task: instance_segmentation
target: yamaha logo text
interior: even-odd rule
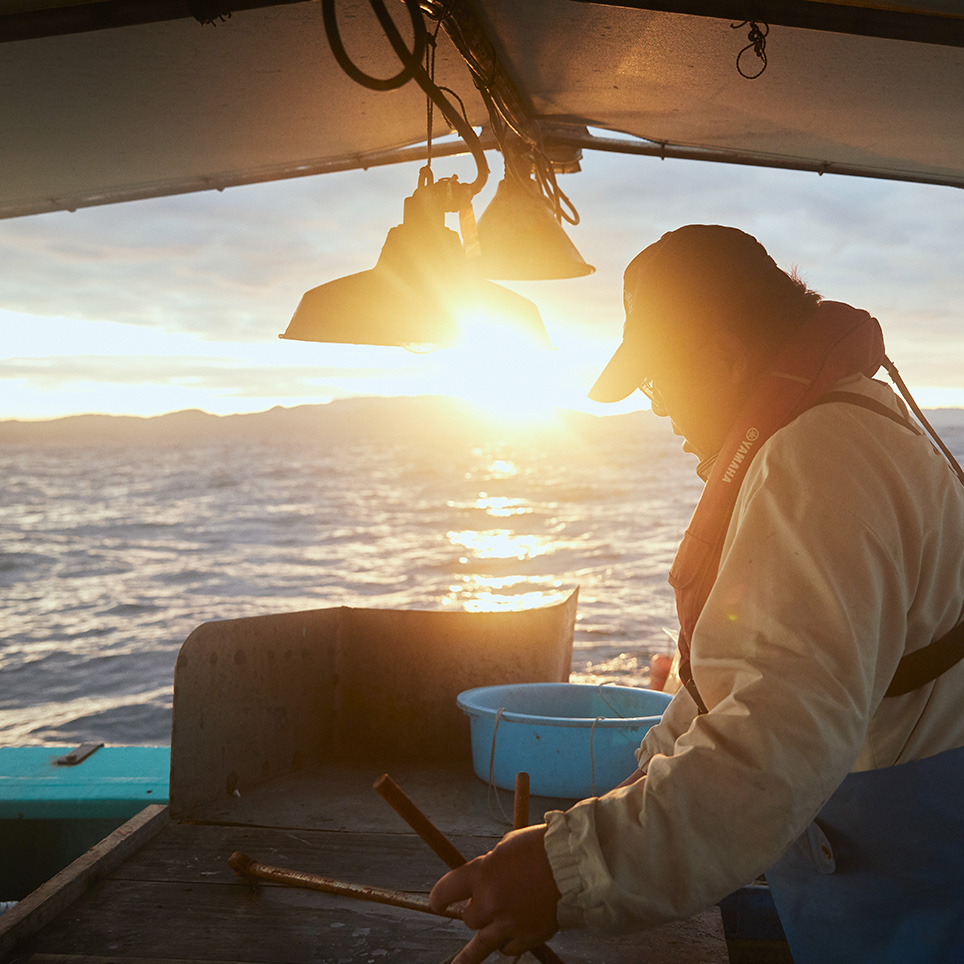
[[[727,468],[722,477],[722,482],[731,482],[735,475],[739,467],[744,460],[759,437],[759,431],[755,428],[750,427],[746,432],[744,438]]]

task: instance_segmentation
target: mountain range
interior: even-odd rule
[[[657,427],[652,415],[645,410],[623,415],[599,416],[567,410],[556,410],[556,417],[535,429],[531,423],[502,419],[466,401],[445,396],[407,396],[399,397],[365,397],[336,400],[328,403],[287,408],[277,406],[261,413],[220,416],[197,410],[187,410],[154,417],[83,415],[36,421],[0,420],[0,444],[191,444],[248,441],[258,442],[316,440],[342,444],[354,440],[387,440],[429,438],[436,440],[519,435],[573,434],[597,440],[647,435]],[[927,410],[926,416],[937,429],[955,435],[964,427],[964,408]]]
[[[444,396],[346,398],[325,404],[273,408],[260,413],[220,416],[197,410],[187,410],[154,417],[83,415],[36,421],[14,420],[0,421],[0,444],[169,444],[313,439],[341,443],[357,439],[398,439],[421,437],[439,439],[532,431],[533,427],[492,416],[468,402]],[[652,423],[652,416],[646,411],[619,416],[600,417],[561,409],[554,420],[538,431],[574,431],[579,434],[639,429]]]

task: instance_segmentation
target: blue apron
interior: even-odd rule
[[[766,874],[795,964],[964,964],[964,751],[963,747],[910,763],[848,775],[806,832]]]

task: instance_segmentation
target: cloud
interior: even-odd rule
[[[225,378],[251,380],[254,376],[274,375],[289,380],[317,381],[333,377],[373,378],[382,376],[393,370],[380,368],[330,368],[309,366],[259,367],[232,364],[228,359],[194,358],[181,356],[165,357],[118,358],[113,356],[73,356],[68,357],[0,359],[0,377],[11,378],[29,377],[34,380],[101,381],[117,384],[139,384],[156,377],[159,372],[168,372],[174,381],[224,386]]]
[[[228,357],[190,356],[79,356],[0,359],[0,381],[8,386],[0,418],[50,418],[89,412],[134,415],[155,415],[194,407],[216,414],[262,411],[277,405],[321,404],[339,398],[376,395],[413,395],[426,393],[416,366],[367,364],[322,365],[260,364]]]
[[[404,196],[413,190],[416,174],[408,167],[333,175],[136,202],[0,221],[0,262],[5,266],[0,285],[0,308],[42,316],[63,316],[88,320],[105,319],[195,333],[210,340],[261,341],[283,329],[304,290],[335,277],[373,266],[389,228],[401,220]]]
[[[281,399],[426,390],[428,365],[341,346],[292,347],[277,340],[305,289],[373,265],[389,228],[401,220],[403,199],[416,187],[417,164],[329,175],[0,222],[0,325],[9,330],[5,349],[19,357],[0,368],[0,376],[53,394],[59,386],[101,380],[120,389],[148,383],[197,391],[201,408],[215,391],[222,397]],[[641,248],[682,223],[733,223],[758,237],[783,267],[795,267],[824,296],[863,306],[881,319],[892,356],[912,385],[964,388],[964,335],[959,334],[964,288],[958,241],[964,234],[964,194],[954,189],[834,176],[586,152],[582,173],[559,178],[583,219],[567,230],[584,257],[598,269],[593,276],[565,281],[508,284],[538,303],[554,343],[577,343],[586,368],[572,374],[580,383],[600,369],[618,341],[622,324],[621,277],[624,266]],[[467,158],[436,160],[436,176],[472,174]],[[480,215],[499,181],[495,161],[493,177],[474,207]],[[51,318],[58,318],[58,337],[50,335]]]
[[[600,296],[599,283],[618,284],[618,272],[640,250],[666,231],[687,223],[723,223],[737,226],[757,237],[784,269],[798,268],[805,281],[829,299],[847,301],[865,308],[880,319],[890,344],[912,349],[914,368],[925,378],[941,378],[940,384],[964,387],[964,365],[946,362],[963,356],[959,306],[964,303],[964,274],[958,238],[964,237],[964,194],[959,189],[907,183],[674,160],[588,155],[583,162],[584,174],[562,182],[582,214],[583,224],[570,232],[587,261],[604,261],[590,286],[566,291],[570,307],[582,305],[586,326],[596,322],[589,302]]]

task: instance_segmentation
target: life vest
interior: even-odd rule
[[[675,592],[679,620],[680,678],[703,712],[707,712],[694,682],[690,662],[690,642],[694,627],[716,579],[725,537],[742,481],[756,453],[771,435],[803,412],[842,379],[859,373],[872,377],[884,362],[884,338],[877,320],[865,311],[841,303],[824,301],[776,354],[737,417],[707,479],[706,486],[678,550],[668,578]]]

